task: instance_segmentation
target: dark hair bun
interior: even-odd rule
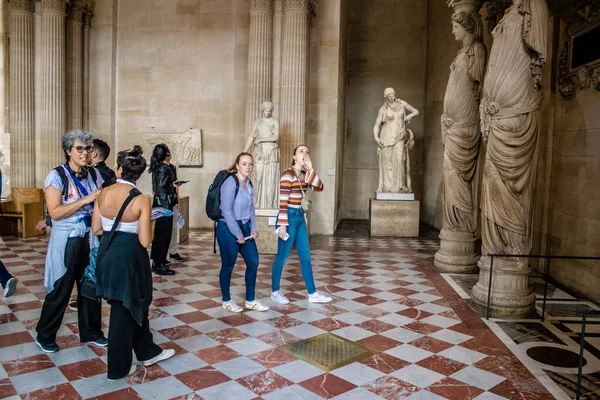
[[[141,146],[137,145],[134,145],[133,150],[135,152],[139,153],[139,155],[142,155],[143,154],[143,150]]]

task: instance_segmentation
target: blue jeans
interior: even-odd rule
[[[3,288],[5,288],[7,283],[13,276],[9,273],[4,264],[0,260],[0,284],[1,284]]]
[[[287,232],[290,236],[286,242],[280,238],[278,240],[278,251],[272,267],[272,292],[280,290],[280,282],[283,269],[292,249],[295,244],[301,265],[301,272],[303,276],[308,293],[312,294],[316,292],[313,275],[311,262],[309,240],[303,209],[288,208],[288,221]]]
[[[238,253],[241,254],[246,264],[245,282],[246,284],[246,301],[252,302],[255,298],[255,289],[257,274],[259,263],[259,256],[255,240],[247,240],[244,244],[240,245],[237,241],[236,237],[231,233],[224,220],[219,220],[217,224],[216,235],[219,246],[222,265],[219,276],[219,280],[223,302],[231,301],[230,292],[230,287],[232,274],[237,258]],[[245,224],[240,224],[241,231],[245,237],[250,235],[250,221]]]

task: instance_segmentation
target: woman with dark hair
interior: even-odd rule
[[[235,162],[228,170],[231,175],[223,183],[220,188],[221,208],[222,218],[217,222],[216,231],[216,236],[219,246],[222,264],[219,279],[223,302],[222,307],[229,311],[237,313],[244,310],[230,298],[230,283],[233,270],[239,253],[243,256],[246,266],[245,278],[246,288],[246,295],[245,308],[250,310],[265,311],[270,309],[255,299],[255,287],[259,262],[259,256],[255,240],[258,236],[255,217],[254,198],[254,190],[249,178],[254,166],[253,158],[251,154],[245,152],[238,155]]]
[[[272,267],[272,287],[271,300],[279,304],[288,304],[289,300],[280,292],[280,280],[284,266],[294,245],[296,246],[301,265],[301,270],[308,292],[308,301],[312,303],[326,303],[331,302],[332,298],[317,291],[314,282],[311,261],[309,239],[305,220],[303,203],[307,203],[305,191],[308,187],[317,192],[323,191],[324,187],[313,168],[308,147],[304,145],[299,145],[294,150],[292,167],[283,172],[280,182],[280,208],[277,220],[279,238],[278,243],[278,251]]]
[[[161,207],[172,211],[177,202],[177,190],[176,177],[173,170],[168,163],[172,157],[169,148],[164,144],[157,144],[154,148],[151,158],[149,171],[152,175],[152,186],[154,195],[152,207]],[[151,254],[152,262],[152,271],[159,275],[174,275],[175,271],[171,270],[167,264],[167,256],[171,239],[173,223],[173,215],[160,218],[156,221],[154,240],[152,242]]]
[[[116,184],[104,189],[98,197],[94,209],[92,227],[94,233],[102,236],[97,258],[96,285],[96,294],[107,301],[111,306],[109,332],[108,359],[108,379],[113,380],[122,378],[135,371],[136,367],[132,363],[132,348],[137,358],[146,367],[174,355],[174,350],[163,350],[153,342],[152,335],[149,329],[148,310],[152,300],[152,277],[146,247],[152,242],[153,230],[151,219],[151,200],[137,189],[136,182],[146,168],[146,161],[139,146],[132,149],[119,152],[117,156]]]
[[[48,290],[36,329],[37,333],[36,342],[44,352],[51,353],[59,351],[59,347],[55,344],[56,334],[59,329],[75,282],[80,295],[81,287],[80,281],[89,262],[91,217],[95,201],[102,183],[101,177],[97,175],[95,181],[87,165],[92,146],[92,137],[89,133],[75,129],[62,136],[62,146],[66,160],[65,164],[54,169],[47,176],[45,182],[45,197],[48,211],[52,224],[45,265],[44,284]],[[101,303],[97,301],[78,295],[77,302],[78,323],[80,340],[104,347],[108,345],[101,329]]]

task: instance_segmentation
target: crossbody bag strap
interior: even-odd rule
[[[111,230],[109,234],[107,246],[109,245],[113,237],[117,227],[123,215],[125,210],[134,198],[142,194],[137,188],[132,188],[129,193],[129,195],[124,202],[119,211],[116,217]]]
[[[293,169],[296,176],[300,185],[300,187],[303,197],[306,197],[306,192],[304,188],[303,187],[302,181],[300,180],[300,176],[296,171],[296,170],[292,168]]]

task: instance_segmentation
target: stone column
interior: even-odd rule
[[[253,121],[261,116],[260,106],[262,102],[271,100],[272,82],[272,65],[273,59],[272,55],[273,29],[273,0],[250,0],[250,8],[249,44],[248,61],[248,89],[246,105],[246,134],[250,131]]]
[[[449,29],[461,30],[455,34],[456,39],[462,41],[462,47],[452,64],[445,97],[441,122],[442,140],[444,144],[442,208],[443,214],[443,227],[440,234],[440,249],[435,255],[434,264],[440,272],[466,273],[474,273],[478,271],[477,263],[479,256],[475,249],[478,220],[478,179],[479,171],[477,167],[481,137],[479,119],[479,107],[483,77],[487,53],[483,40],[483,26],[479,12],[483,2],[477,0],[454,0],[450,5],[454,11]]]
[[[308,38],[309,16],[309,0],[283,0],[283,18],[280,102],[281,102],[280,119],[280,131],[279,144],[281,151],[281,165],[285,168],[291,164],[293,149],[298,145],[306,142],[306,107],[308,72]]]
[[[83,129],[87,131],[90,129],[89,122],[89,104],[90,82],[90,38],[91,22],[93,15],[93,10],[89,7],[85,12],[83,24],[83,77],[82,100],[82,111]]]
[[[35,116],[34,81],[34,0],[10,0],[9,5],[10,54],[9,77],[9,120],[11,136],[11,187],[35,187]]]
[[[66,129],[65,118],[65,96],[66,92],[65,77],[65,0],[41,0],[41,31],[40,60],[41,77],[40,88],[40,121],[39,132],[40,152],[37,158],[41,165],[43,172],[48,173],[55,166],[65,162],[60,140]]]
[[[83,67],[82,52],[83,19],[85,11],[84,4],[78,2],[74,2],[69,5],[68,9],[66,25],[66,92],[66,130],[83,128],[82,114],[83,108],[82,101],[83,97],[82,88],[83,80],[82,71]]]

